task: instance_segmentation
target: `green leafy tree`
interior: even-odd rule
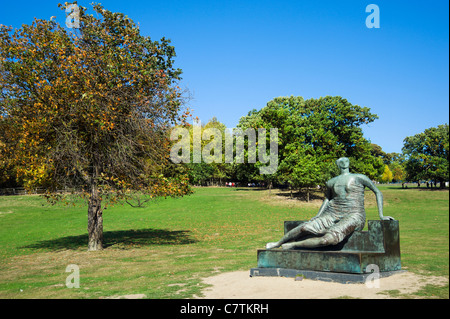
[[[407,179],[411,181],[430,180],[435,182],[439,180],[441,188],[444,187],[444,182],[449,179],[449,128],[448,123],[437,127],[428,128],[424,132],[405,138],[402,150],[406,159],[405,164],[405,168],[407,175]]]
[[[371,154],[372,147],[369,141],[364,138],[361,126],[375,120],[377,116],[371,113],[369,108],[353,105],[344,98],[328,96],[317,99],[311,99],[305,100],[301,97],[289,96],[291,97],[279,97],[268,102],[266,106],[259,111],[253,111],[247,116],[240,119],[241,128],[252,127],[278,128],[279,148],[279,169],[271,178],[281,182],[285,182],[296,188],[311,187],[322,184],[331,177],[334,171],[334,160],[345,155],[351,159],[352,170],[366,175],[373,179],[379,176],[384,168],[382,159]]]
[[[271,128],[282,128],[289,114],[286,109],[279,107],[274,101],[270,101],[264,108],[258,111],[254,109],[245,116],[241,117],[237,126],[240,130],[245,131],[248,129],[253,129],[256,133],[260,127],[266,129],[266,133],[270,131]],[[235,169],[238,179],[245,182],[262,182],[270,189],[274,183],[280,182],[280,175],[278,171],[273,174],[260,174],[259,166],[265,165],[258,160],[257,160],[255,164],[248,164],[248,148],[246,142],[245,147],[245,163],[240,164],[236,164]],[[280,159],[284,155],[279,153],[280,147],[283,148],[285,144],[283,131],[278,130],[278,153]],[[259,160],[258,148],[256,151],[255,158]],[[266,146],[269,141],[266,135]]]
[[[186,167],[190,182],[197,185],[206,185],[207,181],[216,184],[222,184],[224,180],[228,179],[232,169],[232,165],[229,163],[225,163],[225,142],[226,126],[215,117],[214,117],[205,124],[197,125],[200,127],[195,128],[195,125],[186,125],[182,128],[187,128],[189,131],[189,143],[190,155],[189,163],[180,164]],[[198,164],[194,159],[194,152],[201,152],[201,160]],[[197,143],[200,142],[200,148],[194,151],[194,143]],[[212,158],[208,159],[204,156],[211,156]],[[179,142],[175,138],[175,143]],[[213,143],[217,141],[217,146]],[[195,134],[194,133],[195,129],[197,130]],[[210,137],[208,133],[212,134]]]
[[[284,179],[288,182],[291,189],[306,188],[307,200],[309,203],[310,188],[314,188],[318,185],[323,184],[324,178],[323,173],[325,170],[324,165],[325,163],[320,161],[317,156],[313,156],[314,152],[306,152],[301,151],[297,152],[293,152],[286,157],[280,165],[279,169],[282,174],[286,174]]]
[[[211,165],[207,163],[202,162],[200,163],[189,163],[187,164],[189,180],[191,184],[198,185],[206,186],[207,181],[211,180],[213,177],[214,169]]]
[[[183,102],[182,94],[176,84],[180,79],[181,70],[174,68],[173,63],[175,52],[169,41],[163,38],[158,42],[140,34],[139,27],[124,14],[109,11],[97,4],[92,6],[96,14],[87,14],[87,8],[79,7],[79,28],[69,32],[54,21],[35,19],[31,25],[25,25],[13,31],[11,27],[0,26],[0,125],[4,131],[1,150],[1,154],[14,163],[18,176],[27,188],[45,184],[51,193],[49,198],[61,199],[55,192],[66,187],[73,188],[88,201],[88,250],[97,250],[103,248],[103,202],[109,198],[112,202],[136,191],[155,197],[166,196],[180,196],[189,192],[188,184],[182,179],[168,179],[161,174],[168,159],[169,148],[168,129],[185,118],[180,113]],[[59,6],[64,11],[67,4]]]

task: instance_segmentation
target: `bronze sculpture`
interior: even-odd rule
[[[287,233],[277,242],[271,242],[266,245],[266,249],[271,249],[281,247],[284,249],[301,248],[313,248],[331,245],[335,245],[339,243],[356,230],[361,230],[364,228],[366,216],[364,206],[364,188],[367,187],[375,193],[379,216],[381,220],[394,220],[389,216],[383,216],[383,198],[382,194],[376,187],[369,178],[361,174],[354,174],[349,172],[349,159],[345,157],[337,159],[336,163],[340,170],[340,175],[329,180],[326,184],[326,192],[324,201],[317,215],[307,222],[296,227]],[[305,236],[308,238],[300,239]]]

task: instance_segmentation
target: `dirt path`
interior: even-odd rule
[[[203,290],[204,299],[327,299],[343,297],[369,299],[383,299],[392,298],[404,294],[413,294],[427,284],[443,285],[447,283],[448,279],[444,277],[423,276],[414,274],[410,272],[400,273],[392,276],[379,279],[379,288],[369,288],[364,284],[344,284],[304,279],[300,281],[295,281],[294,278],[276,277],[249,277],[249,271],[238,271],[234,272],[223,273],[212,277],[204,278],[204,283],[213,285]],[[388,291],[395,292],[389,295]]]

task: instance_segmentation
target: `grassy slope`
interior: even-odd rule
[[[283,221],[308,219],[315,215],[320,204],[320,200],[307,204],[294,200],[287,200],[273,191],[270,197],[267,191],[223,188],[198,188],[193,195],[180,199],[162,200],[145,208],[133,208],[126,206],[118,206],[107,209],[104,214],[104,225],[106,249],[99,252],[86,252],[87,238],[86,230],[87,208],[81,207],[48,206],[43,198],[33,196],[0,197],[0,298],[103,298],[107,296],[143,293],[149,298],[188,298],[199,293],[202,287],[201,278],[221,271],[246,270],[256,266],[256,249],[262,248],[267,241],[272,241],[281,237]],[[400,220],[401,234],[402,265],[410,271],[448,277],[448,255],[449,251],[448,230],[449,202],[448,191],[405,190],[388,186],[381,187],[385,200],[385,214]],[[68,289],[65,285],[66,277],[70,274],[64,271],[69,264],[77,264],[80,268],[81,289]],[[448,299],[448,286],[443,288],[429,287],[420,293],[424,296],[435,296]],[[369,191],[366,196],[367,219],[376,219],[377,215],[373,195]]]

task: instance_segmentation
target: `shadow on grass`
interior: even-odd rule
[[[268,190],[268,188],[262,187],[234,187],[233,189],[237,191],[263,191]]]
[[[178,231],[174,231],[158,229],[142,229],[138,230],[130,230],[108,231],[103,232],[104,240],[103,248],[107,248],[116,245],[126,248],[134,246],[163,245],[183,245],[197,242],[198,241],[189,237],[189,231],[182,230]],[[75,249],[87,247],[88,241],[88,234],[84,234],[77,236],[70,236],[47,240],[37,242],[33,244],[21,247],[20,248],[53,250],[70,249]]]
[[[293,192],[291,198],[291,195],[289,191],[285,191],[287,192],[277,192],[276,195],[288,198],[296,199],[302,201],[306,201],[307,199],[307,195],[306,191]],[[319,192],[311,191],[309,195],[310,202],[312,200],[322,200],[324,199],[323,192]]]
[[[401,186],[387,186],[384,188],[388,189],[403,190],[405,191],[410,190],[429,191],[447,191],[450,189],[447,187],[443,188],[435,187],[432,188],[420,187],[415,186],[415,187],[402,188]]]

